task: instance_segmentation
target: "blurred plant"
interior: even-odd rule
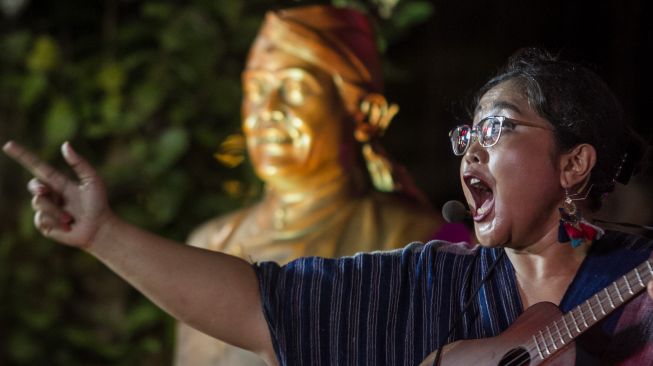
[[[0,0],[4,17],[0,29],[0,142],[13,138],[37,150],[42,157],[63,168],[58,151],[60,144],[68,139],[93,162],[107,182],[113,209],[127,220],[181,242],[194,226],[210,217],[225,213],[256,199],[261,185],[247,164],[237,164],[236,139],[226,139],[240,129],[240,72],[249,46],[256,33],[265,10],[309,3],[294,1],[244,1],[233,0],[149,1],[107,0],[100,2],[73,0],[65,3]],[[24,186],[29,176],[6,158],[0,160],[0,364],[21,365],[169,365],[172,351],[172,320],[89,255],[50,243],[33,230],[31,208]],[[383,44],[400,38],[405,30],[427,18],[432,12],[425,1],[402,1],[397,6]],[[232,169],[216,163],[214,157],[231,155]]]

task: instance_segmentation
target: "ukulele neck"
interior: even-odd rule
[[[653,278],[653,259],[648,259],[633,270],[622,276],[611,284],[568,312],[559,317],[531,336],[532,349],[536,349],[539,355],[543,360],[568,344],[592,326],[646,288],[647,283]]]

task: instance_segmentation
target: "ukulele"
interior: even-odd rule
[[[441,351],[440,366],[463,366],[467,365],[480,366],[497,366],[574,365],[576,356],[574,340],[599,321],[646,288],[646,284],[653,278],[653,259],[649,259],[568,312],[563,314],[556,305],[549,302],[540,302],[530,307],[507,329],[498,336],[484,339],[457,341],[447,345]],[[432,366],[437,350],[428,356],[419,366]]]

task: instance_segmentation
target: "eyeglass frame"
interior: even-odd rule
[[[465,154],[476,139],[482,147],[487,148],[494,146],[499,141],[505,120],[515,125],[522,125],[528,127],[534,127],[552,131],[556,130],[554,128],[537,124],[533,122],[519,120],[503,116],[491,115],[493,116],[488,116],[482,119],[477,123],[471,126],[466,124],[456,126],[449,131],[449,138],[454,155],[459,156],[465,155]],[[499,131],[495,141],[490,144],[484,145],[478,137],[480,126],[489,119],[498,119],[500,124],[499,127]],[[469,129],[471,136],[470,141],[461,153],[456,153],[454,146],[454,141],[452,140],[453,132],[461,128],[465,128]]]

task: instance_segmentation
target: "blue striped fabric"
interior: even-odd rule
[[[464,245],[433,241],[426,244],[414,243],[401,250],[386,252],[362,253],[355,256],[332,259],[312,257],[299,259],[283,267],[271,262],[264,262],[255,267],[259,276],[264,312],[269,325],[277,357],[281,365],[417,365],[430,353],[444,344],[460,339],[482,338],[497,335],[508,327],[522,311],[513,268],[507,257],[502,259],[456,327],[447,341],[443,340],[469,299],[504,249],[468,248]],[[590,252],[605,253],[605,247],[618,247],[623,243],[638,250],[644,247],[650,252],[651,241],[631,240],[626,236],[609,231],[600,242],[595,244]],[[604,247],[600,252],[595,247]]]
[[[468,249],[465,245],[433,241],[426,244],[414,243],[401,250],[363,254],[333,260],[314,257],[298,259],[282,268],[272,262],[261,263],[258,268],[266,317],[269,323],[277,357],[283,365],[416,365],[440,345],[462,308],[499,254],[501,249]],[[511,263],[504,258],[495,270],[495,274],[485,286],[484,300],[489,318],[483,323],[480,316],[480,303],[476,302],[465,314],[449,340],[488,337],[503,330],[522,312]]]

